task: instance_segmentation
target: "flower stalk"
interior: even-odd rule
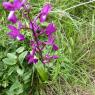
[[[55,41],[55,38],[53,34],[55,31],[56,33],[56,26],[52,23],[50,23],[44,28],[40,26],[41,24],[45,22],[49,13],[52,9],[52,8],[51,4],[48,4],[44,5],[42,9],[41,10],[33,20],[31,20],[30,14],[31,10],[31,6],[30,5],[27,1],[28,0],[15,0],[11,3],[12,2],[3,2],[3,5],[5,9],[9,11],[8,21],[12,22],[14,24],[18,23],[18,27],[16,27],[12,25],[8,25],[8,27],[10,31],[9,33],[8,31],[8,35],[13,39],[17,39],[19,41],[23,41],[27,38],[24,37],[26,36],[22,34],[20,30],[22,29],[26,29],[31,30],[33,38],[31,39],[30,37],[30,44],[31,50],[29,54],[27,54],[26,59],[27,59],[29,64],[35,63],[34,64],[38,62],[39,59],[43,64],[48,63],[52,60],[50,59],[56,59],[59,57],[56,55],[52,55],[52,57],[49,53],[49,51],[47,54],[43,55],[43,51],[47,45],[51,46],[53,51],[57,51],[58,50],[58,46],[56,45],[54,39]],[[28,28],[27,26],[22,24],[21,22],[22,21],[18,19],[15,13],[20,9],[22,8],[22,10],[20,10],[21,13],[23,17],[27,19],[29,22]],[[44,38],[48,39],[47,41],[45,40],[46,41],[41,41],[41,40],[39,37],[41,36],[41,38],[44,33]],[[38,21],[40,21],[40,25],[39,26],[37,22]],[[26,12],[27,14],[23,13]],[[24,12],[21,11],[24,10]]]

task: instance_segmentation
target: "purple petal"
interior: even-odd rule
[[[51,59],[51,56],[47,54],[46,54],[45,58],[49,60]]]
[[[15,27],[11,25],[8,25],[8,28],[12,31],[7,34],[11,37],[11,38],[16,39],[16,38],[20,41],[26,40],[25,39],[24,35],[20,34],[20,31]]]
[[[2,4],[5,9],[11,11],[15,10],[14,9],[14,5],[12,3],[8,2],[3,2],[3,4]]]
[[[43,13],[47,15],[47,14],[51,11],[52,7],[50,4],[46,4],[42,9],[41,11],[42,15]]]
[[[12,31],[7,34],[11,37],[11,38],[16,39],[16,38],[19,34],[20,33],[18,29],[15,27],[11,25],[8,25],[8,28]]]
[[[20,9],[22,5],[21,6],[21,1],[19,0],[14,0],[13,6],[14,4],[15,9]]]
[[[49,35],[53,34],[52,33],[56,31],[56,28],[54,24],[52,23],[51,23],[47,26],[46,30],[46,34]]]
[[[30,22],[30,28],[34,30],[36,32],[38,30],[40,30],[40,27],[35,23]]]
[[[34,46],[34,41],[32,40],[30,40],[30,46],[34,47],[32,46]]]
[[[54,59],[58,59],[59,57],[57,55],[53,55],[52,58]]]
[[[55,44],[54,43],[52,47],[53,49],[53,50],[57,51],[59,49],[57,45]]]
[[[19,35],[18,34],[16,38],[20,41],[26,40],[25,39],[24,35],[20,34]]]
[[[46,54],[43,61],[44,64],[48,63],[50,61],[51,57],[50,55]]]
[[[36,48],[35,45],[30,53],[33,57],[34,56],[36,51]]]
[[[23,26],[21,22],[19,20],[18,22],[18,29],[21,29]]]
[[[8,20],[12,22],[12,23],[16,23],[17,22],[17,18],[14,13],[16,13],[14,11],[10,11],[8,18]]]
[[[51,34],[49,37],[48,35],[48,41],[44,43],[48,45],[53,45],[54,43],[54,38]]]
[[[15,26],[9,25],[8,24],[8,28],[12,31],[17,31],[19,34],[19,31]]]
[[[33,63],[37,63],[38,61],[38,59],[30,54],[28,55],[26,56],[28,57],[26,57],[28,61],[29,64]]]
[[[20,9],[27,0],[14,0],[14,3],[15,9]]]
[[[40,17],[40,22],[44,22],[46,19],[47,15],[45,14],[41,14]]]
[[[31,63],[33,63],[33,60],[32,55],[28,60],[29,65]]]
[[[11,37],[9,38],[16,39],[17,35],[17,33],[15,32],[10,32],[7,34]]]
[[[28,0],[22,0],[21,5],[26,4],[24,3]]]
[[[34,64],[35,62],[35,65],[38,61],[38,59],[34,58],[33,61]]]
[[[27,54],[26,59],[27,60],[29,60],[31,58],[31,54]]]
[[[42,9],[40,15],[39,19],[40,17],[40,22],[44,22],[45,21],[48,14],[51,10],[52,8],[50,4],[46,4]]]

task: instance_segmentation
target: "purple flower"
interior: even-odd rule
[[[16,23],[17,21],[17,17],[15,15],[15,11],[10,11],[8,18],[8,20],[12,22],[12,23]]]
[[[55,44],[54,43],[52,47],[53,49],[53,50],[57,51],[59,49],[57,45]]]
[[[14,6],[12,3],[8,2],[3,2],[3,4],[2,4],[6,10],[13,11],[14,9],[15,11]]]
[[[15,9],[20,9],[24,4],[27,0],[14,0],[14,4],[13,2]]]
[[[43,64],[44,62],[44,64],[49,62],[53,59],[58,59],[58,56],[56,55],[51,56],[48,54],[46,54],[44,58]]]
[[[40,22],[44,22],[45,21],[48,14],[51,10],[52,8],[50,4],[46,4],[42,9],[40,15],[39,19],[40,17]]]
[[[54,43],[54,38],[51,34],[49,37],[48,35],[48,41],[44,43],[48,45],[53,45]]]
[[[32,50],[29,54],[27,54],[26,58],[29,64],[34,64],[32,63],[36,64],[39,59],[43,64],[48,63],[53,59],[57,59],[59,57],[56,55],[50,55],[50,52],[47,52],[49,53],[44,55],[42,54],[46,52],[43,52],[43,51],[47,45],[50,45],[53,51],[54,49],[54,51],[58,50],[58,46],[55,43],[55,38],[53,34],[55,31],[56,33],[56,28],[54,24],[53,23],[49,23],[47,27],[44,26],[39,23],[38,25],[37,19],[38,20],[40,20],[40,22],[44,22],[46,20],[47,16],[51,10],[52,8],[50,4],[47,4],[42,8],[40,13],[32,20],[31,19],[29,16],[30,11],[30,7],[28,8],[27,9],[27,5],[24,5],[27,0],[13,0],[13,2],[3,2],[3,7],[10,12],[8,16],[8,20],[12,22],[12,23],[16,23],[17,21],[18,28],[16,28],[16,27],[12,25],[8,25],[8,27],[10,30],[11,31],[7,34],[11,37],[9,38],[20,40],[18,41],[22,41],[26,39],[25,38],[23,34],[21,33],[20,32],[21,29],[25,30],[27,29],[31,30],[32,36],[33,36],[30,41],[30,46]],[[18,9],[19,11],[22,6],[26,13],[28,14],[23,13],[23,15],[21,15],[31,22],[29,24],[25,24],[25,25],[21,23],[21,21],[16,17],[16,13],[15,13]],[[48,39],[47,41],[44,39]],[[26,37],[29,38],[29,36]]]
[[[16,23],[17,21],[17,17],[15,15],[15,11],[21,8],[26,1],[27,0],[21,0],[23,1],[19,0],[14,0],[14,2],[13,3],[7,2],[3,2],[3,4],[2,4],[5,9],[10,11],[8,18],[8,20],[12,22],[12,23]]]
[[[36,23],[30,22],[30,27],[33,31],[37,32],[36,31],[40,30],[40,28]]]
[[[24,35],[21,34],[19,30],[15,27],[11,25],[8,26],[8,28],[12,31],[7,34],[13,39],[18,39],[20,41],[26,40],[25,39]]]
[[[13,0],[15,1],[11,3],[9,2],[3,2],[3,4],[2,4],[6,10],[13,11],[20,9],[22,6],[27,0],[21,0],[23,1],[19,0]]]
[[[38,60],[35,55],[35,51],[36,53],[35,48],[33,48],[32,52],[29,52],[31,53],[27,55],[26,58],[27,59],[29,64],[33,63],[37,63],[38,61]]]
[[[46,34],[49,36],[54,32],[56,31],[56,28],[54,24],[52,23],[50,23],[46,28]]]
[[[34,63],[36,64],[38,61],[38,59],[30,54],[28,56],[27,54],[27,59],[29,64]]]
[[[59,57],[57,55],[53,55],[52,58],[54,59],[58,59]]]
[[[44,43],[46,44],[49,45],[51,45],[53,50],[57,51],[59,48],[58,47],[54,42],[54,38],[51,34],[49,37],[48,35],[48,41]]]
[[[25,39],[24,35],[20,34],[16,37],[19,41],[21,41],[25,40]]]

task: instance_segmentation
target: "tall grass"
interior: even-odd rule
[[[42,6],[47,2],[49,2],[52,4],[53,8],[53,10],[48,18],[48,20],[52,20],[55,24],[56,23],[57,28],[57,32],[55,33],[56,41],[56,42],[59,46],[59,51],[58,51],[55,53],[59,55],[59,59],[52,65],[52,63],[49,64],[49,68],[51,68],[48,73],[49,73],[51,78],[46,82],[48,83],[40,84],[39,84],[35,92],[34,91],[34,95],[95,95],[95,0],[90,0],[92,1],[86,0],[40,0],[30,0],[31,4],[35,8],[34,13],[37,11],[39,11]],[[12,48],[8,45],[6,34],[5,31],[7,30],[4,25],[6,25],[4,23],[1,25],[0,26],[2,29],[0,36],[0,65],[2,65],[2,58],[6,55],[4,55],[8,50],[8,48]],[[0,19],[0,22],[3,22],[7,23],[5,20],[6,16],[5,12],[2,11],[2,19]],[[0,81],[2,81],[2,79],[0,76]],[[3,66],[0,67],[1,68],[2,67],[3,69]],[[1,72],[0,75],[2,76]]]

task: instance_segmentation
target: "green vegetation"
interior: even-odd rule
[[[50,63],[45,66],[49,67],[45,70],[41,64],[36,64],[33,68],[32,65],[28,65],[26,61],[24,59],[24,55],[25,57],[27,51],[25,51],[23,47],[24,45],[23,43],[19,43],[10,39],[6,34],[9,31],[6,26],[9,22],[5,19],[7,19],[8,12],[3,9],[0,4],[0,57],[0,95],[95,95],[95,0],[90,1],[88,0],[30,0],[30,3],[32,7],[32,10],[31,17],[33,17],[33,13],[36,14],[42,7],[46,2],[50,2],[52,4],[53,8],[53,9],[48,18],[48,21],[52,21],[56,24],[57,30],[56,34],[55,32],[56,42],[59,46],[59,50],[55,52],[59,57],[57,60]],[[21,69],[18,65],[17,65],[15,61],[19,61]],[[48,80],[46,74],[50,75]],[[23,18],[22,17],[23,21],[24,22],[28,23]],[[18,51],[18,55],[14,54]],[[34,73],[35,68],[38,69]],[[38,72],[38,75],[35,75],[36,72]],[[15,60],[10,60],[10,58],[14,59]],[[11,64],[15,64],[15,67],[14,65],[12,66]],[[43,78],[41,80],[39,77]],[[45,81],[41,81],[43,80],[47,80]],[[4,64],[7,63],[8,65]]]

